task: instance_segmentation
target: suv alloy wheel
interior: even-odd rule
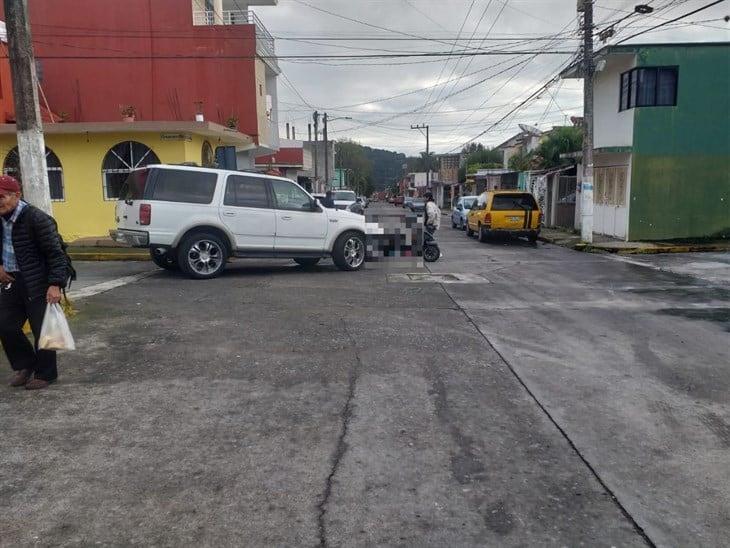
[[[340,270],[352,271],[359,270],[363,265],[365,261],[365,255],[366,249],[365,238],[362,233],[354,231],[348,231],[339,236],[334,245],[332,252],[332,257],[335,264]]]
[[[199,232],[188,235],[178,247],[178,264],[183,272],[192,278],[203,279],[209,279],[215,277],[221,273],[225,267],[228,256],[227,247],[218,235],[209,233]]]

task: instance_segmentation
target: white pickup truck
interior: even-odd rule
[[[331,257],[339,269],[350,271],[358,270],[364,265],[366,251],[364,216],[345,211],[324,208],[307,192],[291,180],[257,173],[171,165],[151,165],[131,172],[122,188],[116,208],[117,229],[110,232],[114,239],[138,247],[149,247],[153,262],[165,269],[180,269],[190,277],[203,279],[215,277],[221,273],[230,257],[255,258],[290,258],[305,267],[311,267],[325,257]]]

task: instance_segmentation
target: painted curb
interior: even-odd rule
[[[151,260],[148,254],[134,253],[118,253],[108,252],[87,253],[71,252],[69,255],[73,261],[147,261]]]
[[[543,242],[561,246],[572,249],[577,251],[595,253],[606,253],[624,255],[659,254],[679,253],[702,252],[726,252],[730,251],[730,245],[720,244],[698,244],[694,245],[690,244],[666,245],[659,247],[654,247],[644,248],[640,247],[614,248],[580,242],[570,244],[565,240],[554,238],[541,236],[537,239]]]

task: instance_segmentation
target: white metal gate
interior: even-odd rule
[[[628,166],[598,167],[594,169],[595,190],[594,195],[594,232],[622,239],[626,239],[628,219],[628,183]]]

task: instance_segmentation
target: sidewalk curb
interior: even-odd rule
[[[83,252],[69,252],[70,258],[75,261],[147,261],[151,260],[148,254],[138,253],[92,252],[87,253]]]
[[[583,252],[596,253],[603,253],[623,255],[662,254],[700,252],[719,252],[730,251],[730,245],[720,244],[678,244],[674,245],[666,244],[662,244],[655,247],[633,247],[619,248],[601,245],[602,244],[592,244],[581,242],[570,244],[568,240],[543,236],[539,236],[539,241],[556,245]]]

